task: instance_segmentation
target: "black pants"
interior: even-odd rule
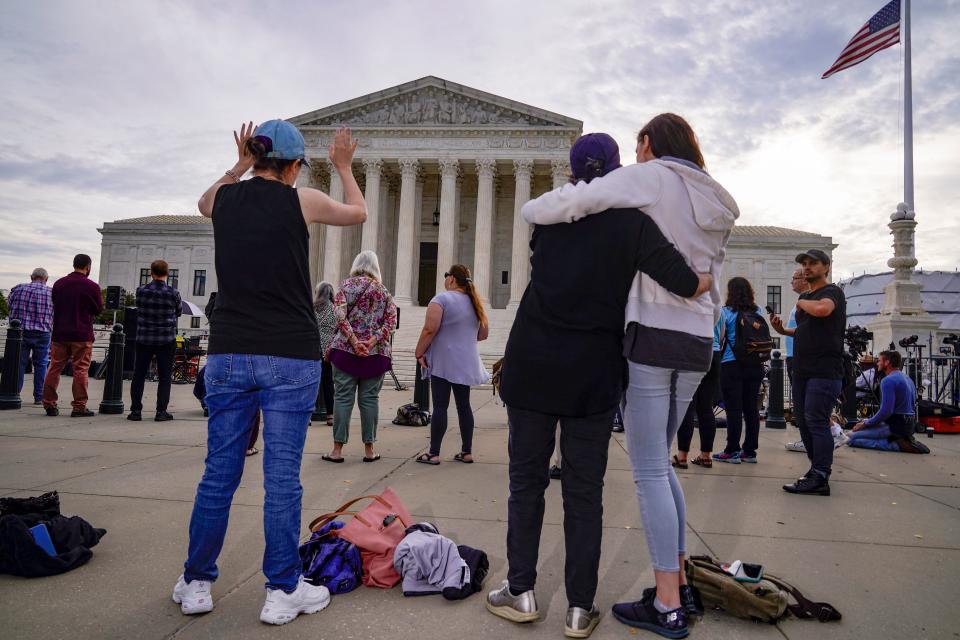
[[[727,443],[724,451],[731,454],[742,450],[745,456],[755,456],[758,447],[759,429],[759,408],[758,403],[759,393],[763,378],[763,365],[745,365],[735,361],[721,364],[721,384],[727,421]],[[740,439],[746,425],[742,446]]]
[[[321,381],[318,391],[318,395],[315,407],[316,413],[320,413],[320,407],[322,406],[326,415],[333,416],[333,377],[331,364],[324,358],[321,365]]]
[[[720,360],[722,352],[716,351],[713,355],[713,359],[710,369],[701,381],[687,410],[677,434],[678,450],[686,453],[690,451],[694,428],[694,415],[696,415],[700,436],[700,451],[712,452],[716,433],[716,418],[714,412],[714,403],[720,376]]]
[[[549,483],[549,463],[555,447],[556,427],[559,420],[563,473],[561,482],[564,511],[565,561],[565,583],[569,606],[576,606],[589,610],[593,605],[597,587],[602,535],[603,490],[614,409],[588,417],[561,417],[508,407],[509,435],[509,485],[507,551],[509,585],[515,592],[533,589],[536,583],[538,554],[545,506],[544,493]]]
[[[455,384],[436,376],[431,376],[431,391],[433,395],[433,411],[431,419],[431,429],[430,456],[439,456],[442,441],[448,427],[448,409],[452,390],[456,404],[462,441],[461,452],[466,453],[472,453],[472,442],[474,427],[474,418],[470,402],[470,389],[469,385]]]
[[[157,364],[158,384],[156,411],[161,412],[166,411],[169,402],[172,373],[176,343],[172,341],[164,345],[146,345],[138,342],[135,346],[135,361],[133,378],[131,384],[131,412],[142,412],[142,401],[145,379],[152,359],[156,357]]]
[[[831,476],[834,451],[834,443],[830,426],[830,417],[838,401],[842,386],[842,380],[819,378],[808,378],[798,375],[795,379],[793,389],[793,403],[801,437],[811,464],[811,469],[826,479]]]

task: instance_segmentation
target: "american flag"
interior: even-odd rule
[[[867,59],[877,52],[900,42],[900,29],[901,5],[900,0],[892,0],[873,16],[869,20],[853,37],[842,51],[837,59],[829,69],[822,75],[822,80],[842,70],[853,66]]]

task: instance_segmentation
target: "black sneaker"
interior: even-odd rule
[[[688,617],[701,617],[705,614],[699,590],[692,586],[688,585],[681,585],[679,594],[682,607]],[[652,587],[645,589],[642,593],[642,602],[648,601],[652,602],[656,594],[656,587]]]
[[[140,411],[132,411],[127,415],[127,420],[132,421],[142,421],[142,416]]]
[[[624,431],[624,427],[623,425],[619,423],[615,423],[612,427],[612,432],[615,433],[623,433]]]
[[[158,411],[155,416],[154,420],[157,422],[161,422],[173,420],[173,416],[169,413],[165,411]]]
[[[830,487],[827,479],[815,472],[811,472],[810,474],[799,479],[794,483],[782,486],[784,491],[795,494],[830,496]]]
[[[59,409],[54,406],[49,406],[44,408],[47,416],[51,417],[55,417],[59,415]]]
[[[550,467],[549,475],[551,479],[558,479],[562,478],[562,468],[558,466],[554,465]]]
[[[42,405],[42,400],[38,399],[36,400],[35,400],[33,404],[36,406]]]
[[[665,613],[661,613],[655,609],[653,598],[634,602],[620,603],[613,606],[612,611],[615,618],[624,624],[633,627],[648,630],[667,638],[679,639],[687,637],[689,633],[686,616],[683,607]]]
[[[74,409],[69,416],[73,418],[82,417],[91,417],[96,415],[95,412],[85,408],[81,410]]]

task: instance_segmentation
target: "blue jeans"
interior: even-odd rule
[[[830,478],[834,451],[834,442],[830,427],[830,416],[838,401],[842,386],[842,379],[810,378],[794,375],[793,387],[794,413],[812,470],[825,478]]]
[[[300,468],[308,424],[315,402],[320,379],[320,362],[262,355],[216,354],[208,357],[205,374],[206,392],[205,401],[209,409],[207,454],[204,473],[198,487],[189,530],[189,549],[184,574],[186,581],[199,580],[214,581],[219,576],[216,562],[223,545],[232,498],[241,480],[250,430],[256,411],[261,410],[264,416],[263,433],[264,446],[263,461],[265,495],[263,524],[266,545],[263,560],[263,571],[267,578],[266,588],[292,592],[296,587],[301,573],[298,549],[300,532],[302,488],[300,481]]]
[[[21,358],[18,374],[18,382],[17,389],[18,395],[22,389],[27,364],[32,358],[33,366],[34,400],[39,402],[42,398],[44,381],[49,362],[49,353],[51,337],[50,332],[35,330],[23,330]]]
[[[675,370],[638,364],[630,362],[624,421],[629,456],[631,461],[643,527],[653,568],[659,571],[680,572],[678,556],[685,553],[685,501],[682,488],[670,463],[669,454],[672,442],[694,394],[705,373]]]

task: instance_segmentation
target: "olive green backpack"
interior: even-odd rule
[[[790,613],[801,619],[816,619],[822,622],[840,620],[842,616],[833,606],[827,603],[810,601],[796,587],[776,576],[766,573],[758,583],[740,582],[723,570],[719,562],[707,556],[693,556],[687,559],[685,569],[688,583],[698,589],[705,608],[722,610],[737,617],[764,622],[773,623]],[[790,595],[796,600],[796,604],[790,604]]]

